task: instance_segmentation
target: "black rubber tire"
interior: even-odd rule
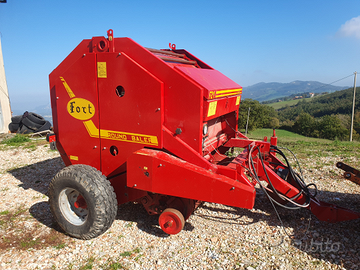
[[[27,118],[31,121],[36,124],[39,124],[41,126],[45,124],[46,122],[46,121],[41,115],[31,112],[29,112],[27,116]]]
[[[45,130],[50,130],[51,126],[51,123],[48,121],[46,121],[46,122],[43,126],[36,130],[36,132],[47,131]]]
[[[18,128],[19,130],[20,125],[19,123],[15,123],[11,122],[8,127],[11,133],[12,132],[17,132]]]
[[[22,119],[22,115],[17,115],[19,116],[14,116],[11,118],[11,122],[15,124],[20,124]]]
[[[42,127],[43,124],[39,124],[32,121],[27,117],[24,117],[22,120],[22,124],[26,126],[31,129],[35,130],[35,131]]]
[[[20,125],[19,129],[17,131],[18,134],[28,134],[33,133],[36,131],[32,129],[27,127],[28,126],[22,125]]]
[[[61,170],[52,180],[49,185],[49,197],[50,209],[55,219],[59,225],[65,232],[74,237],[82,239],[89,239],[94,238],[100,235],[110,228],[117,214],[117,202],[114,190],[110,183],[103,174],[91,166],[85,165],[72,165]],[[85,199],[88,213],[83,224],[77,225],[65,217],[60,206],[60,196],[68,189],[76,190]]]

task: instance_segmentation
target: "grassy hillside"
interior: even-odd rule
[[[287,106],[293,106],[297,104],[300,100],[296,99],[298,100],[291,100],[278,102],[267,104],[265,104],[275,109],[276,110],[283,108]],[[308,101],[308,99],[303,99],[306,101]]]
[[[309,98],[290,100],[285,101],[270,103],[265,104],[275,109],[276,110],[278,110],[286,107],[289,106],[289,107],[294,106],[300,105],[299,102],[316,102],[316,98],[317,99],[321,97],[322,98],[327,95],[331,95],[329,94],[324,94],[324,95],[312,97],[313,98]]]
[[[280,121],[289,120],[293,120],[302,112],[310,113],[309,114],[314,117],[321,117],[325,115],[339,114],[350,115],[352,106],[353,94],[353,89],[349,88],[349,89],[340,91],[310,99],[302,99],[293,106],[280,108],[278,111],[279,119]],[[356,110],[360,110],[360,96],[357,95],[355,104]],[[360,88],[357,88],[357,92],[359,92]]]
[[[295,133],[284,130],[276,130],[276,134],[278,138],[278,146],[287,147],[292,151],[298,156],[304,157],[308,157],[335,156],[343,157],[345,162],[350,160],[352,157],[360,158],[360,142],[333,141],[324,139],[306,137]],[[248,133],[248,138],[259,140],[263,140],[264,136],[267,136],[269,141],[272,135],[273,131],[272,129],[257,129],[259,130],[252,131]]]

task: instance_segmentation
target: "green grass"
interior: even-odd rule
[[[291,100],[278,102],[267,104],[265,105],[267,105],[274,108],[276,110],[277,110],[284,107],[288,106],[292,106],[297,104],[299,101],[303,100],[307,101],[312,99],[297,99],[295,100]]]
[[[28,239],[20,242],[20,247],[26,249],[31,248],[39,244],[40,243],[40,239],[38,237],[37,239],[33,240],[35,239]]]
[[[321,96],[316,96],[312,98],[307,98],[291,100],[284,101],[278,102],[267,104],[265,105],[267,105],[274,108],[276,110],[283,108],[287,106],[293,106],[297,104],[298,102],[302,102],[303,101],[308,102],[318,98],[318,97],[322,97],[325,95],[319,95]]]
[[[132,252],[130,251],[126,251],[122,253],[120,253],[120,256],[125,257],[131,256]]]
[[[93,269],[93,265],[95,261],[95,259],[92,255],[90,258],[89,257],[85,265],[82,266],[78,269],[82,270],[89,269]]]
[[[17,146],[22,145],[27,142],[29,142],[31,141],[30,138],[24,135],[18,134],[17,134],[13,137],[8,139],[4,139],[1,143],[10,146]]]
[[[53,247],[56,249],[59,250],[66,247],[67,245],[65,243],[61,243]]]
[[[100,265],[100,268],[104,270],[110,270],[125,269],[123,265],[119,262],[115,261],[112,259],[108,258],[106,262],[104,264]]]
[[[7,147],[22,147],[30,151],[35,151],[38,146],[43,145],[48,146],[48,142],[44,138],[32,139],[27,135],[20,134],[16,134],[15,136],[1,140],[1,137],[0,140],[0,150],[5,150],[9,148]]]
[[[325,139],[313,138],[303,136],[289,131],[283,130],[276,130],[276,135],[278,139],[278,146],[286,147],[292,151],[298,156],[303,157],[312,156],[316,156],[318,157],[323,156],[336,155],[340,157],[347,158],[353,157],[360,158],[360,142],[337,141],[333,141]],[[266,135],[269,142],[273,133],[273,129],[259,129],[257,130],[248,132],[248,138],[258,140],[263,140]]]

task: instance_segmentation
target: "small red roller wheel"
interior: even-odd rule
[[[175,209],[171,208],[168,208],[163,211],[159,217],[159,224],[161,228],[165,233],[170,234],[176,234],[180,232],[183,228],[185,224],[185,220],[183,214],[179,211]]]

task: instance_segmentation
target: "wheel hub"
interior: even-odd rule
[[[59,197],[59,202],[60,210],[67,221],[74,225],[78,226],[82,225],[86,222],[88,214],[88,210],[86,201],[81,194],[77,190],[70,188],[65,188],[60,192]]]
[[[175,209],[171,208],[166,208],[159,217],[159,224],[161,228],[165,233],[172,234],[176,234],[180,232],[183,228],[185,224],[185,222],[183,214],[179,211]]]

